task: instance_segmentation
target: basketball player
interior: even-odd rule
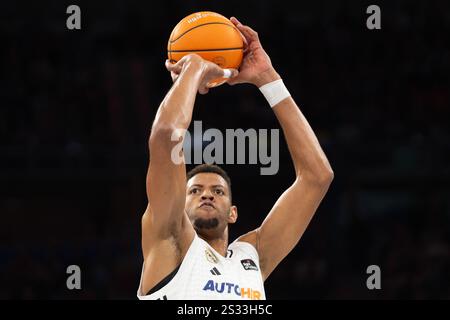
[[[174,64],[165,63],[175,82],[160,105],[153,124],[149,140],[150,160],[146,181],[148,205],[142,219],[142,246],[144,263],[137,295],[141,299],[223,299],[265,299],[264,282],[280,262],[297,244],[328,189],[333,177],[333,171],[314,133],[272,65],[269,57],[262,47],[256,32],[233,17],[232,21],[245,38],[246,48],[240,70],[225,70],[193,54],[184,57]],[[295,168],[296,180],[282,195],[259,227],[241,236],[229,245],[228,224],[234,224],[238,217],[238,208],[232,204],[231,185],[228,175],[219,167],[212,165],[197,166],[187,174],[184,163],[176,164],[172,160],[173,147],[184,137],[176,129],[187,129],[190,124],[197,92],[204,94],[208,92],[208,82],[221,77],[229,77],[228,84],[249,83],[258,87],[269,102],[283,130]]]

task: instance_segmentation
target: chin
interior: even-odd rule
[[[219,226],[219,222],[218,218],[214,217],[207,218],[201,217],[196,217],[193,222],[194,227],[199,230],[211,230],[215,229]]]

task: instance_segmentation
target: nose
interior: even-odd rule
[[[214,199],[214,195],[208,190],[206,190],[202,193],[201,198],[203,200],[208,200],[213,201]]]

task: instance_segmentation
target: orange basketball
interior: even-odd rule
[[[243,41],[239,32],[231,21],[218,13],[205,11],[194,13],[184,18],[176,25],[171,34],[168,43],[168,58],[173,63],[177,62],[184,56],[191,53],[195,53],[199,55],[204,59],[215,63],[223,68],[231,68],[238,69],[242,61],[243,55]],[[227,79],[218,79],[211,83],[211,86],[218,86]]]

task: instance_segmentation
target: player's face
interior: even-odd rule
[[[191,221],[196,229],[213,229],[222,226],[226,226],[231,206],[229,188],[227,182],[219,175],[215,173],[199,173],[190,179],[187,184],[186,210]]]

